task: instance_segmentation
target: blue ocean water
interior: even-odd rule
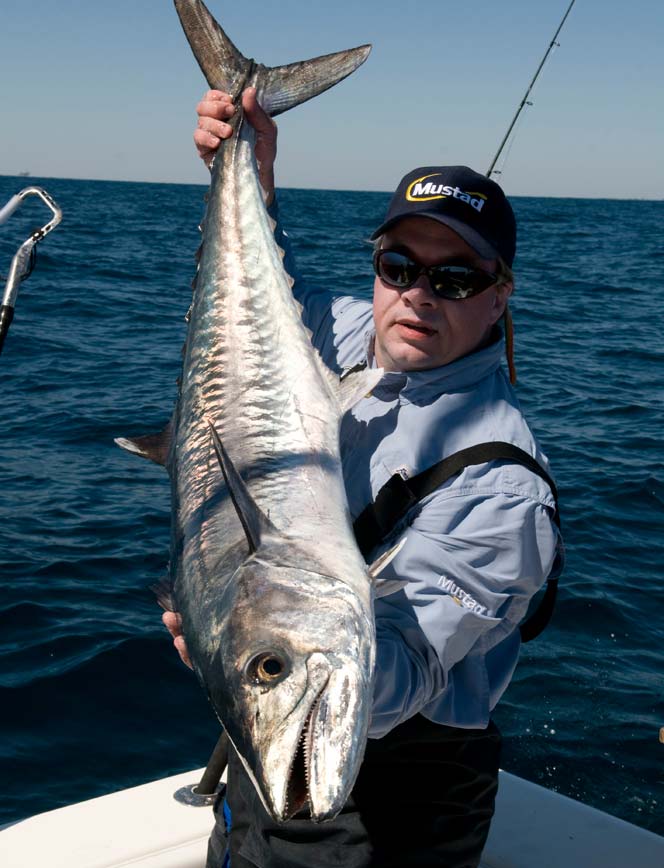
[[[171,415],[204,193],[203,187],[45,179],[42,183],[63,207],[64,223],[41,245],[37,268],[23,288],[0,365],[0,776],[3,783],[0,823],[204,764],[218,734],[217,723],[192,674],[177,660],[148,586],[164,574],[169,542],[169,485],[162,469],[117,450],[112,437],[156,430]],[[518,671],[495,715],[505,737],[504,768],[664,835],[663,747],[657,733],[663,724],[664,482],[663,202],[518,198],[513,201],[521,229],[514,311],[519,398],[552,463],[560,491],[569,560],[554,620],[543,636],[524,649]],[[284,190],[280,197],[283,222],[290,232],[300,269],[310,281],[346,292],[369,294],[372,282],[368,236],[385,211],[386,194]],[[25,206],[0,231],[0,272],[6,273],[14,250],[45,212]],[[27,183],[24,179],[1,177],[0,205]]]

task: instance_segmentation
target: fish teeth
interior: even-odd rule
[[[304,764],[306,797],[305,802],[311,809],[310,788],[310,776],[311,762],[312,740],[311,736],[314,715],[320,703],[325,687],[325,685],[317,695],[305,720],[297,742],[297,745],[290,762],[287,774],[287,781],[290,782],[293,772],[295,762],[301,750]],[[287,784],[286,791],[286,796],[284,812],[287,818],[290,814],[291,806],[289,794],[289,787]]]

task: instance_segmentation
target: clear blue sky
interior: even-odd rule
[[[277,178],[281,186],[389,190],[406,170],[418,165],[464,163],[485,171],[569,0],[334,0],[253,0],[208,0],[211,9],[242,52],[271,66],[369,42],[375,47],[368,61],[356,74],[330,92],[280,118],[280,149]],[[194,106],[207,86],[185,40],[171,0],[2,0],[0,19],[0,175],[26,170],[41,176],[204,183],[206,175],[193,153]],[[545,67],[504,169],[502,182],[509,194],[664,198],[664,0],[578,0]]]

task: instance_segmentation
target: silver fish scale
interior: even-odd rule
[[[298,537],[329,550],[330,564],[338,564],[340,551],[352,549],[338,450],[338,407],[320,368],[292,292],[263,202],[253,157],[253,129],[243,123],[225,146],[213,178],[187,342],[177,433],[179,461],[176,477],[179,522],[190,554],[207,562],[220,545],[229,546],[229,535],[239,539],[244,535],[227,497],[220,505],[214,494],[225,488],[211,442],[207,418],[213,422],[232,460],[245,479],[256,502],[281,532],[290,533],[296,524]]]

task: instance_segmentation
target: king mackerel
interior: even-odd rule
[[[239,111],[233,120],[234,132],[215,158],[185,348],[181,384],[174,415],[163,434],[117,441],[125,448],[166,465],[172,481],[171,589],[161,591],[161,603],[180,614],[192,664],[263,802],[274,819],[282,822],[306,804],[315,822],[335,816],[347,800],[364,753],[370,710],[375,649],[372,576],[355,543],[346,501],[339,454],[338,435],[340,416],[379,381],[382,370],[362,371],[339,382],[318,357],[301,316],[265,204],[254,155],[255,132]],[[350,74],[368,57],[369,45],[281,67],[269,68],[242,56],[200,0],[176,0],[175,4],[190,45],[211,87],[222,88],[235,98],[252,85],[265,111],[274,116],[320,93]]]

